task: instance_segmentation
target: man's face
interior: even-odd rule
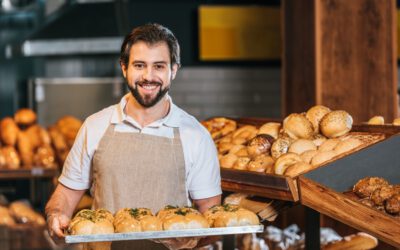
[[[121,64],[123,74],[127,81],[129,89],[139,104],[146,108],[152,107],[162,99],[169,90],[171,81],[175,78],[178,66],[176,65],[171,66],[169,49],[166,43],[162,42],[151,45],[141,41],[140,41],[132,45],[130,52],[128,65]]]

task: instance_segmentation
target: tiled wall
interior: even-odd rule
[[[236,67],[187,67],[181,69],[171,87],[171,95],[175,103],[199,119],[203,119],[214,116],[253,117],[258,117],[279,118],[281,109],[280,74],[280,67],[274,67],[244,68]]]

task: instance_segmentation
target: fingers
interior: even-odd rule
[[[63,229],[67,228],[69,223],[69,219],[67,216],[63,215],[50,215],[48,219],[48,223],[50,235],[52,237],[64,238],[65,236],[63,232]]]
[[[193,248],[196,247],[197,243],[198,243],[199,239],[198,237],[184,237],[180,238],[174,238],[164,239],[160,239],[160,242],[170,249],[178,250],[179,249]]]

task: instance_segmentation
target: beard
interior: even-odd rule
[[[152,107],[158,103],[166,94],[169,90],[169,86],[168,86],[163,89],[161,88],[162,84],[159,82],[140,81],[136,81],[134,85],[134,87],[127,84],[128,87],[131,93],[139,104],[143,107],[148,108]],[[158,92],[155,97],[151,97],[150,95],[141,95],[139,91],[139,85],[143,85],[145,84],[149,84],[161,86]]]

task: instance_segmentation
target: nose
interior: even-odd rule
[[[144,71],[143,70],[143,74],[142,76],[143,80],[150,81],[153,79],[153,71],[151,67],[146,67]]]

